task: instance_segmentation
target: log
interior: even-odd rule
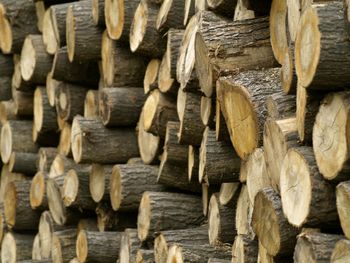
[[[223,78],[219,79],[217,89],[217,94],[222,112],[225,118],[230,135],[232,143],[239,157],[246,160],[249,154],[253,152],[255,148],[260,147],[262,140],[263,125],[267,117],[266,104],[266,97],[274,93],[282,92],[280,78],[279,74],[281,70],[275,68],[257,71],[246,71],[229,78]],[[236,112],[232,115],[228,112]]]
[[[4,212],[6,223],[9,229],[20,230],[32,230],[37,228],[39,221],[40,217],[40,213],[31,209],[30,204],[29,195],[31,182],[26,180],[22,181],[12,182],[7,184],[5,189],[4,202]]]
[[[235,260],[235,262],[240,263],[253,263],[257,262],[258,256],[258,241],[256,240],[252,240],[248,237],[243,235],[237,235],[234,242],[232,249],[232,260]]]
[[[73,83],[79,85],[97,87],[100,78],[98,66],[96,62],[91,62],[83,61],[85,62],[76,61],[70,62],[68,58],[68,54],[67,47],[62,47],[56,52],[53,63],[52,70],[52,76],[55,80],[68,82]]]
[[[300,19],[295,45],[295,63],[298,79],[303,87],[313,89],[333,90],[342,89],[347,86],[349,81],[348,77],[350,68],[348,53],[350,49],[350,45],[344,21],[344,10],[342,1],[333,1],[335,2],[322,3],[311,5],[304,10]],[[309,50],[310,45],[316,48]]]
[[[207,262],[210,263],[227,263],[232,262],[228,259],[223,259],[213,258],[209,258]]]
[[[264,131],[263,143],[264,147],[264,158],[266,163],[266,167],[271,186],[273,187],[275,191],[279,192],[280,186],[280,174],[282,165],[284,158],[287,153],[288,149],[298,146],[298,138],[296,122],[296,118],[288,118],[286,119],[269,119],[265,122]]]
[[[349,255],[350,247],[350,241],[348,240],[342,239],[337,242],[332,253],[331,260],[330,262],[334,263],[341,262],[346,262],[350,260],[350,253]]]
[[[68,262],[73,258],[76,256],[76,245],[77,233],[76,229],[70,229],[66,230],[60,231],[52,233],[52,252],[51,256],[53,262]]]
[[[136,10],[140,2],[139,0],[127,0],[129,1],[121,0],[105,0],[105,21],[108,34],[111,38],[116,40],[120,39],[125,42],[129,41],[130,30],[134,16]]]
[[[215,124],[216,124],[215,120],[216,108],[216,100],[212,98],[207,98],[209,97],[202,96],[201,99],[201,118],[202,122],[205,126],[209,126],[211,128],[215,128]]]
[[[296,96],[294,95],[288,95],[279,93],[275,93],[267,97],[266,101],[267,107],[268,117],[276,120],[281,119],[285,119],[293,117],[295,117],[296,107]]]
[[[202,137],[205,127],[201,121],[201,96],[195,93],[185,92],[179,88],[177,99],[177,107],[178,115],[180,122],[179,134],[178,135],[180,144],[185,144],[199,146],[201,145]]]
[[[294,255],[294,262],[298,263],[301,262],[330,262],[332,253],[336,244],[339,240],[343,239],[343,236],[339,235],[319,233],[303,233],[298,236],[298,240],[295,248]]]
[[[38,171],[40,171],[48,173],[50,169],[52,163],[58,152],[57,153],[57,148],[51,147],[40,147],[38,153],[39,157],[38,164]]]
[[[179,55],[179,51],[184,33],[184,30],[178,29],[169,29],[168,32],[166,51],[164,55],[160,66],[158,80],[158,86],[160,90],[164,93],[176,94],[179,87],[179,84],[176,79],[177,62]]]
[[[189,145],[188,148],[188,181],[190,182],[199,181],[199,149],[191,145]]]
[[[269,22],[268,18],[261,18],[230,22],[218,17],[214,17],[209,11],[202,14],[202,21],[197,33],[195,46],[196,68],[197,74],[202,91],[207,97],[211,97],[215,91],[214,89],[216,81],[219,77],[233,73],[243,69],[245,70],[261,68],[270,68],[276,65],[270,42],[270,37]]]
[[[138,249],[136,257],[136,263],[153,263],[154,261],[154,254],[153,250],[139,249]]]
[[[162,191],[163,187],[157,183],[158,167],[149,165],[139,164],[131,165],[125,164],[127,165],[115,165],[113,168],[110,180],[110,200],[112,207],[115,211],[137,211],[144,191]]]
[[[33,175],[36,173],[37,169],[36,164],[38,160],[38,154],[36,153],[15,152],[12,152],[9,162],[9,168],[10,172],[27,174],[28,175]]]
[[[213,194],[218,192],[221,189],[217,187],[219,186],[217,185],[210,185],[210,186],[204,183],[202,185],[201,183],[202,189],[202,205],[203,215],[206,216],[207,216],[208,212],[209,204],[210,199]]]
[[[230,139],[230,137],[226,122],[223,114],[221,108],[218,98],[216,98],[215,105],[216,103],[215,114],[215,120],[214,118],[215,124],[216,140],[219,141],[223,141],[227,143],[231,144]]]
[[[95,118],[99,116],[99,92],[96,90],[88,90],[86,94],[86,97],[84,103],[84,117],[87,118]]]
[[[47,172],[43,171],[38,171],[35,175],[32,180],[29,194],[30,204],[32,209],[36,210],[36,209],[40,210],[44,210],[48,208],[48,206],[46,194],[46,183],[48,176]]]
[[[77,61],[96,61],[100,60],[101,56],[101,50],[102,36],[103,30],[93,24],[92,17],[92,5],[91,1],[86,0],[77,2],[71,5],[67,8],[66,21],[66,38],[67,46],[68,58],[70,62]]]
[[[144,91],[140,88],[136,87],[135,88],[127,87],[119,88],[105,88],[100,91],[99,100],[99,105],[100,117],[103,123],[107,127],[114,127],[118,126],[135,127],[139,119],[145,99]]]
[[[220,187],[219,196],[218,195],[219,204],[225,206],[231,206],[229,207],[236,206],[236,205],[238,198],[241,184],[239,182],[236,182],[232,183],[222,183]]]
[[[185,10],[185,1],[175,1],[169,0],[171,1],[163,1],[163,2],[158,12],[157,18],[156,21],[156,29],[160,32],[165,32],[169,30],[171,28],[176,28],[180,29],[184,28],[184,17],[186,13],[184,12]]]
[[[1,133],[1,156],[3,163],[8,163],[10,159],[12,152],[17,152],[34,153],[38,151],[38,147],[32,140],[32,128],[33,122],[28,120],[9,120],[2,126]]]
[[[79,261],[83,263],[86,262],[114,262],[118,256],[118,252],[120,248],[120,239],[123,232],[99,232],[85,231],[83,230],[79,232],[76,242],[76,254]]]
[[[70,157],[72,156],[71,147],[71,126],[68,122],[64,122],[62,129],[61,128],[59,143],[57,149],[57,153],[61,154],[62,155]]]
[[[143,83],[144,93],[147,94],[148,94],[155,89],[157,89],[159,84],[158,77],[159,74],[161,61],[158,59],[152,59],[148,64],[146,70]]]
[[[39,234],[37,234],[34,239],[32,246],[32,259],[35,260],[40,260],[42,259],[41,250],[41,246],[39,238]]]
[[[12,56],[10,55],[1,54],[0,57],[0,76],[3,77],[12,77],[12,76],[14,73],[14,69],[15,65],[14,64],[14,60]]]
[[[192,226],[200,225],[204,219],[201,206],[201,199],[198,197],[190,195],[177,193],[155,192],[151,192],[145,191],[140,204],[138,216],[138,236],[142,242],[143,241],[152,237],[155,232],[169,229],[179,229],[188,228]],[[185,207],[181,204],[186,203]]]
[[[26,234],[20,234],[8,232],[9,233],[6,233],[2,242],[1,249],[1,261],[4,262],[19,262],[22,260],[30,259],[32,256],[32,246],[34,238],[34,236]]]
[[[0,37],[0,46],[2,53],[6,54],[13,53],[19,54],[21,50],[23,43],[25,39],[28,34],[35,34],[39,33],[37,28],[37,24],[36,11],[35,6],[32,1],[23,0],[17,1],[5,0],[1,2],[0,11],[0,22],[1,26]]]
[[[117,41],[110,39],[106,30],[102,37],[102,49],[101,49],[103,77],[105,85],[112,87],[121,87],[125,86],[136,87],[142,87],[143,81],[147,66],[147,60],[143,57],[132,53],[128,48],[121,46]]]
[[[200,150],[199,177],[199,182],[204,182],[208,184],[220,184],[224,182],[234,182],[239,180],[239,174],[241,161],[232,146],[227,143],[219,141],[216,141],[215,132],[210,130],[208,126],[204,132],[201,146]]]
[[[143,124],[143,128],[146,132],[150,132],[164,139],[166,131],[166,126],[168,121],[177,121],[178,119],[176,108],[176,105],[174,101],[169,95],[163,94],[158,90],[154,90],[147,98],[143,108]]]
[[[43,28],[43,22],[46,9],[44,1],[33,1],[35,5],[37,21],[37,27],[40,33],[41,32],[42,34]]]
[[[350,192],[350,182],[346,181],[339,184],[336,189],[336,204],[339,217],[341,225],[343,232],[348,239],[350,236],[350,222],[348,212],[349,214],[348,210],[350,202],[349,194]]]
[[[21,75],[25,81],[29,81],[36,84],[45,84],[47,75],[50,71],[52,66],[53,57],[46,53],[45,47],[41,35],[28,35],[25,40],[23,46],[21,54]]]
[[[0,202],[3,203],[5,194],[5,191],[8,183],[16,181],[26,181],[31,179],[31,178],[26,176],[23,174],[15,173],[11,173],[9,170],[9,165],[4,163],[1,169],[1,173],[0,180],[1,178],[0,185]]]
[[[109,129],[105,128],[100,120],[94,119],[85,119],[80,116],[76,116],[73,121],[72,127],[71,146],[74,159],[76,163],[85,162],[112,163],[122,163],[133,157],[138,157],[138,148],[136,135],[133,129],[124,128],[116,129]]]
[[[236,213],[235,220],[235,225],[237,230],[237,234],[240,235],[248,236],[251,238],[249,239],[254,239],[255,235],[254,231],[252,227],[252,222],[253,206],[250,201],[247,186],[243,185],[240,192],[237,203]]]
[[[207,1],[208,9],[216,13],[230,18],[231,19],[233,18],[236,5],[237,5],[237,0],[209,0]]]
[[[65,176],[63,186],[61,192],[64,205],[68,207],[76,208],[80,210],[93,210],[96,208],[96,204],[92,198],[89,189],[89,176],[91,169],[91,165],[82,169],[73,169],[69,170]]]
[[[169,230],[161,231],[154,241],[154,259],[155,263],[159,263],[166,262],[168,255],[170,247],[175,244],[191,244],[195,243],[199,246],[206,245],[208,244],[208,231],[207,226],[202,226],[198,227],[181,230]]]
[[[165,139],[164,143],[162,160],[165,162],[165,160],[170,163],[175,164],[181,166],[186,166],[186,165],[188,161],[188,146],[186,145],[180,144],[178,141],[178,135],[180,124],[179,122],[168,121],[166,128],[166,132]]]
[[[267,252],[272,256],[281,255],[292,255],[296,241],[296,237],[298,230],[288,223],[287,219],[283,215],[281,200],[279,196],[270,186],[259,191],[255,198],[253,215],[252,216],[252,223],[253,229],[262,245],[266,248]]]
[[[211,196],[209,204],[208,219],[208,233],[209,241],[210,245],[213,245],[225,243],[230,243],[232,244],[235,238],[236,234],[236,229],[234,218],[236,214],[236,205],[238,196],[237,194],[234,203],[235,205],[231,207],[227,206],[221,205],[219,201],[219,194],[217,193]]]
[[[321,103],[318,113],[317,113],[313,129],[312,139],[315,156],[320,173],[328,180],[348,180],[348,172],[350,168],[350,162],[348,156],[348,145],[347,147],[348,130],[347,126],[348,120],[348,102],[350,99],[350,93],[346,92],[341,92],[339,93],[332,93],[326,96]]]
[[[92,16],[95,26],[105,27],[106,26],[105,23],[105,1],[103,0],[91,0],[92,4]]]
[[[141,243],[137,235],[137,229],[125,229],[121,237],[121,242],[119,254],[119,262],[122,263],[136,262],[136,257],[138,249],[141,247]]]
[[[296,73],[295,64],[295,46],[294,41],[293,43],[289,43],[289,45],[285,50],[283,53],[283,58],[281,74],[282,87],[285,93],[288,94],[294,94],[296,93],[297,85],[298,82]],[[295,1],[293,2],[297,2],[299,1]]]
[[[113,166],[111,165],[101,165],[95,163],[91,165],[91,169],[89,177],[89,186],[91,197],[96,203],[107,200],[110,198],[110,180],[112,173]]]

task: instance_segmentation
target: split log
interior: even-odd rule
[[[294,95],[288,95],[279,93],[275,93],[267,97],[266,101],[267,107],[268,117],[276,120],[279,119],[285,119],[293,117],[295,117],[296,107],[296,96]]]
[[[209,126],[211,128],[215,128],[216,101],[216,99],[210,98],[203,96],[201,98],[201,118],[202,122],[205,126]]]
[[[239,180],[239,174],[241,161],[235,152],[231,145],[220,141],[216,141],[216,136],[214,131],[211,131],[208,126],[204,132],[200,152],[199,175],[199,181],[204,182],[208,184],[220,184],[223,182],[234,182]]]
[[[37,228],[39,221],[40,217],[40,213],[31,209],[29,197],[31,182],[26,180],[24,181],[20,181],[8,183],[5,189],[4,202],[4,212],[6,223],[9,229],[20,230],[32,230]]]
[[[68,122],[64,122],[63,126],[61,129],[59,143],[57,149],[57,153],[61,154],[62,155],[71,157],[72,156],[71,147],[71,126]]]
[[[178,133],[179,143],[184,144],[199,146],[201,145],[202,137],[205,126],[203,124],[201,120],[201,96],[195,93],[185,92],[181,89],[179,89],[177,99],[177,107],[178,115],[180,122],[179,135]]]
[[[106,30],[102,37],[102,49],[101,49],[103,77],[105,85],[112,87],[121,87],[125,86],[138,87],[142,87],[143,81],[147,66],[147,60],[143,57],[132,53],[128,48],[121,46],[117,41],[110,39]]]
[[[300,19],[295,45],[295,63],[297,75],[301,85],[306,88],[328,90],[333,89],[342,89],[348,85],[349,81],[348,77],[350,70],[350,59],[349,55],[350,45],[344,21],[344,10],[342,1],[334,1],[332,2],[322,3],[311,5],[304,10]],[[310,46],[316,47],[310,51]]]
[[[113,163],[122,163],[133,157],[138,157],[138,148],[136,135],[133,129],[109,129],[105,128],[100,120],[94,119],[85,119],[80,116],[76,116],[73,121],[72,128],[71,145],[74,159],[77,163],[84,162]]]
[[[0,76],[5,77],[10,77],[13,75],[14,71],[14,67],[15,67],[14,63],[14,59],[13,56],[10,55],[0,54]]]
[[[348,133],[349,128],[347,128],[349,107],[350,93],[346,92],[341,92],[339,93],[332,93],[326,96],[321,103],[316,118],[313,129],[312,139],[315,156],[320,173],[328,180],[334,179],[337,180],[348,180],[348,172],[350,169],[350,164],[348,152]]]
[[[38,154],[36,153],[15,152],[14,152],[12,152],[9,162],[9,168],[10,172],[27,174],[28,175],[33,175],[36,173],[37,169],[36,162],[37,164],[38,158]]]
[[[39,157],[38,164],[38,171],[40,171],[48,173],[50,169],[52,163],[58,152],[57,153],[57,148],[51,147],[41,147],[38,152]]]
[[[159,84],[158,83],[158,78],[160,67],[161,61],[158,59],[152,59],[148,64],[146,70],[143,83],[144,91],[145,94],[148,94],[155,89],[157,89]]]
[[[172,245],[177,244],[191,244],[195,243],[198,246],[207,245],[209,240],[208,239],[208,231],[207,226],[203,226],[199,227],[180,230],[169,230],[161,231],[154,241],[154,259],[155,263],[159,263],[166,262],[168,255],[169,249]]]
[[[163,2],[158,12],[157,18],[156,21],[156,29],[161,32],[165,32],[169,30],[171,28],[177,28],[181,29],[184,28],[184,22],[183,24],[185,13],[185,1],[175,1],[169,0],[167,1],[163,1]],[[195,13],[191,14],[192,15]]]
[[[68,57],[70,62],[77,61],[98,61],[101,57],[102,29],[94,25],[92,19],[92,5],[91,1],[80,1],[75,3],[71,5],[67,8],[66,21],[66,37]]]
[[[225,118],[230,135],[232,143],[237,153],[242,159],[246,160],[249,154],[253,152],[255,148],[259,147],[262,142],[263,125],[267,117],[266,102],[267,96],[278,92],[282,93],[280,78],[280,68],[273,68],[259,71],[246,71],[229,78],[222,78],[218,81],[217,94],[222,112]],[[235,112],[235,114],[231,114],[228,112]]]
[[[73,258],[76,256],[76,245],[77,233],[76,229],[67,229],[69,230],[57,231],[59,232],[54,232],[52,236],[52,252],[51,256],[53,262],[68,262]]]
[[[157,166],[146,165],[140,164],[131,165],[125,164],[127,165],[115,165],[113,168],[110,180],[110,201],[113,209],[120,211],[137,211],[144,191],[162,191],[163,187],[157,183],[158,170]]]
[[[350,260],[350,252],[349,254],[350,248],[350,241],[348,240],[342,239],[337,242],[332,253],[331,260],[332,263],[337,263],[346,262]]]
[[[164,93],[176,94],[179,87],[179,84],[176,79],[177,62],[179,55],[179,51],[184,33],[184,30],[176,29],[169,29],[167,33],[167,42],[166,51],[164,55],[160,66],[158,80],[158,86],[160,90]]]
[[[6,101],[12,99],[12,79],[11,77],[1,76],[0,79],[0,88],[1,86],[0,93],[0,100],[2,101]]]
[[[125,229],[121,237],[121,242],[119,254],[119,262],[122,263],[136,262],[136,257],[138,249],[141,247],[141,242],[138,238],[137,233],[137,229]]]
[[[203,215],[206,216],[207,216],[208,212],[209,204],[210,199],[213,194],[218,192],[221,189],[216,185],[212,185],[210,186],[204,183],[200,185],[202,186],[202,205]]]
[[[145,130],[143,125],[144,121],[144,109],[141,113],[139,121],[137,127],[137,131],[138,141],[139,151],[142,161],[146,164],[153,164],[158,162],[158,158],[161,153],[163,145],[163,140],[158,136],[148,132]]]
[[[108,31],[108,35],[113,39],[117,40],[120,39],[125,42],[129,41],[130,30],[134,16],[136,10],[140,2],[139,0],[127,0],[129,1],[121,0],[105,0],[105,10],[104,8],[105,15],[105,19],[106,27]]]
[[[208,98],[216,91],[212,88],[215,87],[216,80],[221,76],[227,75],[231,73],[235,73],[239,70],[246,69],[269,68],[276,65],[270,42],[270,35],[269,22],[268,18],[261,18],[230,22],[217,17],[213,18],[213,14],[206,12],[202,16],[202,20],[196,35],[195,51],[197,75],[199,79],[201,90]]]
[[[143,241],[152,237],[155,232],[170,229],[179,229],[188,228],[192,226],[200,225],[204,219],[201,207],[201,199],[198,197],[190,195],[177,193],[155,192],[148,192],[144,192],[140,205],[138,216],[138,236],[142,242]],[[182,205],[186,203],[185,207]]]
[[[8,163],[10,159],[12,152],[17,152],[34,153],[38,151],[38,147],[32,140],[32,130],[33,122],[28,120],[9,120],[2,126],[1,133],[1,158],[4,163]]]
[[[295,263],[304,262],[330,262],[332,253],[336,244],[339,240],[343,239],[343,236],[337,235],[328,234],[320,233],[303,233],[298,236],[298,240],[295,249],[293,258]]]
[[[53,78],[53,75],[52,71],[48,73],[46,80],[46,91],[48,98],[50,106],[54,107],[55,105],[56,92],[60,86],[64,85],[64,82],[60,81],[57,81],[57,80]]]
[[[46,50],[41,35],[28,35],[25,40],[23,46],[21,54],[21,75],[25,81],[29,81],[36,84],[45,84],[47,75],[50,71],[52,66],[53,59],[50,55],[46,53]]]
[[[104,262],[108,263],[111,262],[115,262],[116,258],[118,257],[118,253],[120,248],[120,241],[122,232],[99,232],[85,231],[83,230],[79,232],[76,243],[76,251],[77,257],[81,263],[88,262]]]
[[[23,0],[17,1],[8,0],[4,0],[1,4],[0,9],[0,22],[1,26],[0,37],[0,46],[2,53],[6,54],[13,53],[19,54],[23,45],[23,43],[28,34],[34,34],[39,33],[37,28],[37,24],[36,11],[35,6],[32,1]]]
[[[96,26],[105,27],[105,1],[103,0],[91,0],[92,2],[92,15],[93,21]]]
[[[209,0],[207,1],[208,9],[216,13],[230,18],[231,19],[233,18],[236,5],[237,5],[237,0]]]
[[[190,182],[199,181],[199,149],[191,145],[189,145],[188,148],[188,181]]]
[[[96,204],[92,198],[89,189],[89,175],[91,170],[91,166],[80,169],[73,169],[69,170],[65,176],[63,185],[61,190],[63,202],[66,207],[78,208],[80,210],[86,209],[87,210],[93,210],[96,208]]]
[[[238,263],[253,263],[257,262],[258,256],[258,241],[256,240],[252,240],[248,237],[243,235],[237,235],[235,239],[235,241],[232,248],[232,260]]]
[[[341,225],[343,232],[348,239],[350,236],[350,219],[349,215],[350,199],[350,182],[346,181],[339,184],[336,189],[336,204],[339,217]]]
[[[22,260],[30,259],[32,256],[32,246],[34,238],[34,236],[14,233],[9,232],[5,234],[5,235],[1,245],[1,261],[4,262],[19,262]]]
[[[265,122],[264,131],[263,143],[264,147],[264,157],[266,163],[266,167],[271,186],[273,187],[275,191],[279,192],[280,186],[280,174],[282,165],[284,158],[287,153],[288,149],[298,146],[298,138],[296,122],[296,118],[289,118],[287,119],[281,119],[277,120],[269,119]]]
[[[35,175],[32,180],[30,190],[29,196],[31,208],[35,210],[37,209],[40,210],[44,210],[48,208],[48,206],[46,194],[46,183],[48,176],[47,172],[42,171],[38,171]]]
[[[162,160],[165,162],[165,160],[170,163],[172,163],[181,166],[186,166],[186,165],[188,161],[188,146],[186,145],[180,144],[178,141],[178,134],[180,125],[179,122],[177,122],[169,121],[166,126],[166,130],[165,139],[164,143]]]
[[[160,57],[164,54],[166,46],[166,41],[161,34],[157,31],[156,26],[156,22],[159,9],[156,5],[148,4],[146,0],[141,0],[134,14],[134,17],[131,25],[129,43],[130,41],[130,48],[132,52],[136,52],[142,54],[146,56],[156,57]]]
[[[95,163],[91,165],[91,169],[89,177],[89,186],[91,197],[96,203],[107,200],[110,198],[110,180],[112,173],[113,166],[111,165],[101,165]]]
[[[140,88],[124,87],[120,87],[116,88],[105,88],[100,90],[99,99],[99,105],[100,117],[103,123],[106,127],[121,126],[130,126],[134,127],[137,124],[145,99],[144,91]]]
[[[176,108],[176,105],[172,98],[165,94],[163,94],[158,90],[154,90],[147,98],[143,108],[143,123],[141,123],[145,131],[150,132],[162,138],[166,137],[165,136],[166,130],[166,126],[168,121],[177,121],[178,119]]]
[[[136,257],[136,263],[153,263],[154,261],[154,254],[153,250],[139,249],[138,249]]]
[[[252,224],[254,231],[262,244],[270,255],[274,256],[279,255],[292,255],[296,241],[296,237],[298,230],[290,225],[283,214],[281,200],[279,196],[271,187],[267,187],[258,192],[255,198],[253,215],[252,216]]]
[[[205,10],[207,3],[207,1],[205,0],[185,0],[184,18],[183,22],[184,26],[186,26],[188,22],[188,21],[196,12],[200,11]]]
[[[232,183],[222,183],[220,187],[219,196],[219,204],[224,206],[228,206],[232,207],[233,206],[235,207],[238,200],[240,189],[241,184],[239,182],[236,182]]]
[[[256,238],[255,237],[255,234],[252,228],[252,220],[253,206],[250,201],[247,186],[243,185],[240,192],[237,203],[236,213],[235,220],[235,225],[237,230],[237,234],[239,235],[243,235],[248,236],[252,239]]]
[[[85,100],[84,103],[84,117],[87,118],[95,118],[99,116],[99,92],[96,90],[88,90],[86,94]]]
[[[213,245],[225,243],[233,243],[234,239],[236,235],[236,228],[234,218],[236,214],[236,206],[238,195],[236,195],[236,200],[232,203],[236,204],[232,207],[221,205],[219,201],[219,194],[217,193],[211,196],[209,204],[208,219],[208,230],[209,244]]]
[[[53,63],[52,70],[52,76],[55,80],[68,82],[73,83],[79,85],[97,87],[100,78],[98,66],[96,62],[91,62],[83,61],[85,62],[76,61],[70,62],[68,58],[68,54],[67,47],[62,47],[56,52]]]
[[[262,189],[266,187],[271,187],[271,182],[267,172],[266,165],[263,148],[257,148],[250,154],[246,162],[247,170],[246,169],[247,174],[246,183],[248,191],[249,198],[252,206],[254,207],[254,202],[256,194]]]

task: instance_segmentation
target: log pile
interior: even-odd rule
[[[186,262],[196,263],[309,262],[350,262],[350,66],[350,1],[335,0],[89,0],[0,0],[0,144],[1,166],[0,197],[0,262],[78,262],[163,263]]]

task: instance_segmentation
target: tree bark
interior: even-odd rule
[[[244,185],[241,187],[241,191],[240,194],[238,198],[236,211],[235,222],[238,236],[239,235],[249,236],[251,238],[249,239],[254,239],[255,235],[254,231],[252,227],[252,223],[253,205],[250,201],[247,187],[248,186]]]
[[[70,260],[76,256],[76,248],[77,230],[75,229],[67,229],[69,230],[57,231],[59,232],[54,232],[52,236],[52,251],[51,258],[52,256],[52,261],[65,263],[70,261]]]
[[[163,150],[164,151],[163,155],[167,162],[172,164],[181,166],[185,167],[188,161],[188,146],[186,145],[180,144],[178,138],[178,134],[180,126],[180,123],[178,122],[169,121],[167,124],[165,139]]]
[[[125,229],[121,237],[121,242],[119,254],[119,262],[122,263],[136,262],[136,258],[138,249],[141,247],[141,242],[138,238],[137,233],[137,229]]]
[[[48,173],[50,169],[52,163],[57,154],[57,148],[53,147],[40,147],[38,153],[39,157],[38,164],[38,171],[40,171]]]
[[[6,101],[12,99],[12,89],[11,85],[12,81],[11,77],[2,76],[1,78],[0,76],[0,88],[1,86],[0,95],[0,100],[2,101]]]
[[[0,76],[5,77],[12,77],[12,76],[14,72],[14,66],[15,68],[13,56],[9,55],[1,54],[0,57]]]
[[[160,68],[161,60],[157,59],[152,59],[148,64],[146,70],[143,83],[144,91],[145,94],[149,94],[152,91],[156,89],[158,89],[159,84],[157,83],[159,82],[158,77],[160,70]],[[163,58],[165,56],[164,54]]]
[[[10,172],[27,174],[28,175],[33,175],[35,174],[37,170],[37,166],[36,164],[38,160],[38,154],[36,153],[15,152],[14,152],[12,152],[9,163],[9,168]]]
[[[153,263],[154,261],[154,254],[153,250],[139,249],[138,249],[136,257],[136,263]]]
[[[174,0],[176,1],[163,1],[163,2],[159,10],[156,21],[156,29],[161,32],[165,32],[172,28],[180,29],[184,28],[184,22],[183,24],[185,13],[185,1],[178,1]]]
[[[105,1],[103,0],[91,0],[92,2],[92,15],[93,21],[96,26],[104,27],[106,26],[105,21]]]

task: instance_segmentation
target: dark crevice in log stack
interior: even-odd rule
[[[232,146],[224,142],[216,141],[215,132],[210,130],[208,127],[204,131],[202,143],[200,149],[199,177],[199,182],[204,182],[208,184],[220,184],[224,182],[234,182],[239,180],[239,174],[241,161]]]
[[[269,14],[271,9],[272,0],[267,0],[263,1],[257,0],[249,0],[250,8],[252,10],[253,10],[256,16],[265,16]]]
[[[199,150],[198,148],[191,145],[189,145],[188,148],[188,178],[189,182],[198,182],[199,180],[199,161],[200,163],[199,154]]]
[[[142,242],[148,238],[152,238],[155,232],[164,230],[188,228],[192,226],[200,225],[204,219],[201,206],[201,200],[199,197],[191,195],[177,193],[159,192],[146,192],[143,195],[140,205],[138,216],[138,236]],[[186,203],[185,207],[182,205]]]
[[[235,207],[237,206],[239,194],[240,193],[241,183],[237,182],[232,182],[234,183],[223,183],[221,184],[218,196],[219,204],[224,206]]]
[[[160,70],[161,62],[161,60],[157,59],[152,59],[148,64],[146,70],[143,83],[144,91],[145,94],[148,94],[155,89],[157,89],[159,85],[159,81],[158,78]],[[164,54],[163,58],[165,56]]]
[[[36,164],[38,160],[38,154],[36,153],[15,152],[12,152],[9,162],[9,168],[10,172],[27,174],[28,175],[33,175],[36,173],[37,169]]]
[[[51,257],[53,262],[68,262],[73,258],[76,256],[76,248],[77,230],[75,229],[67,229],[69,230],[58,231],[53,233],[52,238],[52,250]]]
[[[241,235],[237,235],[234,242],[232,249],[232,259],[237,261],[236,262],[248,263],[259,262],[258,259],[258,241],[256,240],[252,240],[247,236]]]
[[[92,164],[90,173],[89,178],[89,187],[91,196],[93,200],[97,203],[109,200],[110,196],[110,180],[112,173],[113,166],[111,165],[102,165],[95,163],[93,164]]]
[[[96,26],[105,27],[105,1],[103,0],[91,0],[92,4],[92,15],[93,21]]]
[[[233,18],[236,5],[237,5],[237,0],[209,0],[207,1],[208,9],[216,13],[230,18],[231,19]]]
[[[136,262],[136,257],[138,249],[141,247],[141,243],[137,235],[137,229],[125,229],[121,237],[121,242],[119,254],[119,262],[122,263]]]
[[[32,255],[32,246],[34,238],[34,235],[25,234],[21,234],[8,232],[5,235],[1,245],[1,261],[4,262],[21,262],[21,260],[31,259]]]
[[[276,93],[267,97],[266,101],[267,107],[268,117],[274,119],[284,119],[292,117],[295,117],[296,107],[296,96],[294,95],[288,95],[281,93]]]
[[[84,103],[84,117],[87,118],[95,118],[99,117],[99,91],[97,90],[89,90],[86,94],[85,100]]]
[[[238,0],[237,3],[233,19],[235,21],[239,21],[248,19],[252,19],[256,17],[255,14],[254,10],[250,10],[251,7],[250,6],[249,0]]]
[[[176,1],[171,0],[173,1],[163,1],[163,2],[159,10],[156,21],[156,29],[161,32],[165,32],[171,28],[176,28],[180,29],[184,28],[184,22],[183,24],[184,19],[185,11],[184,13],[185,7],[185,1]]]
[[[350,205],[350,181],[346,181],[339,184],[336,189],[336,201],[337,209],[341,225],[343,232],[348,239],[350,236],[350,222],[349,218],[348,213]]]

